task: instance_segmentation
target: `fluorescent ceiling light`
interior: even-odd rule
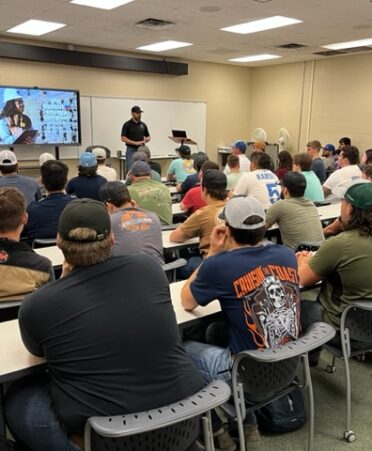
[[[278,55],[266,54],[256,54],[258,55],[254,55],[242,57],[237,58],[229,59],[229,61],[236,62],[251,62],[268,60],[273,59],[281,58],[282,57]]]
[[[372,44],[372,38],[368,38],[370,39],[367,39],[352,41],[336,43],[323,46],[321,47],[333,50],[338,50],[352,48],[366,46],[371,46]]]
[[[266,30],[282,27],[299,23],[303,22],[297,19],[280,16],[274,16],[263,19],[240,24],[223,28],[221,30],[235,33],[244,34],[254,33]]]
[[[140,47],[136,48],[139,50],[144,50],[158,52],[174,49],[180,48],[193,45],[192,43],[182,42],[178,41],[168,40]]]
[[[118,7],[131,2],[135,0],[73,0],[69,3],[85,6],[91,7],[108,10],[111,10]]]
[[[52,22],[39,20],[35,20],[31,19],[6,31],[12,33],[25,34],[27,35],[40,36],[59,29],[66,26],[66,24]]]

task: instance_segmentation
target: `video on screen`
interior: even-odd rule
[[[46,145],[76,145],[81,144],[79,92],[73,91],[50,89],[0,86],[0,145],[25,145],[29,144]]]

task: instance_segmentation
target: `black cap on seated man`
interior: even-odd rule
[[[24,344],[31,353],[46,358],[50,372],[31,381],[23,381],[9,390],[6,406],[6,417],[13,434],[31,449],[60,449],[63,437],[63,449],[74,449],[68,438],[74,436],[83,449],[82,440],[86,418],[97,415],[123,415],[163,406],[193,394],[202,387],[201,377],[183,349],[169,293],[168,282],[162,268],[152,257],[141,254],[127,254],[123,256],[109,257],[113,240],[109,215],[103,203],[88,198],[69,202],[60,218],[58,244],[66,260],[62,278],[26,298],[20,310],[19,323]],[[34,404],[42,414],[34,415]],[[39,416],[43,417],[45,422],[40,423]]]

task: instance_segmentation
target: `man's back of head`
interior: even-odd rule
[[[18,240],[22,229],[24,224],[27,222],[26,205],[26,201],[24,196],[21,191],[16,188],[6,187],[0,189],[0,237],[11,237]]]
[[[68,171],[68,166],[61,161],[55,160],[48,160],[40,167],[41,180],[43,184],[48,192],[59,192],[63,191],[67,183]]]
[[[134,163],[131,169],[131,178],[133,183],[135,183],[140,179],[146,178],[150,178],[151,174],[151,168],[147,162],[141,160]]]
[[[306,180],[303,174],[300,172],[288,171],[284,176],[282,180],[282,184],[284,197],[289,197],[298,198],[303,197],[305,192],[306,186]]]
[[[221,201],[226,199],[227,195],[227,178],[225,174],[220,171],[216,169],[211,169],[203,171],[202,184],[202,188],[206,194],[210,196],[212,199]]]
[[[18,164],[16,156],[14,152],[10,150],[4,150],[0,152],[0,171],[3,175],[7,175],[17,173],[18,168]]]
[[[314,159],[319,157],[319,153],[321,149],[321,143],[317,140],[312,140],[306,144],[307,151],[310,156]]]
[[[117,181],[113,181],[105,184],[100,188],[99,193],[100,200],[106,205],[109,203],[113,205],[117,209],[123,208],[127,204],[131,202],[131,197],[127,187],[124,183]]]
[[[77,199],[70,202],[65,208],[60,218],[57,239],[57,245],[63,252],[66,262],[74,267],[76,266],[83,267],[94,265],[106,261],[109,257],[113,241],[111,233],[111,225],[109,215],[104,204],[98,201],[91,199]]]
[[[353,146],[345,146],[341,151],[339,159],[339,163],[341,167],[344,167],[350,165],[355,165],[359,163],[359,151],[357,147]]]
[[[227,159],[227,164],[231,171],[232,170],[239,170],[240,166],[240,161],[238,156],[231,154],[233,155],[229,155]]]
[[[306,171],[311,171],[312,163],[312,158],[306,153],[298,153],[300,154],[295,154],[293,157],[293,161],[294,165],[299,167],[300,168],[301,172]]]
[[[274,167],[274,163],[269,155],[263,152],[253,152],[251,156],[251,166],[252,164],[255,170],[260,169],[273,171]]]
[[[97,161],[97,165],[104,165],[107,157],[107,154],[105,149],[101,147],[96,147],[92,149],[92,153],[95,155]]]

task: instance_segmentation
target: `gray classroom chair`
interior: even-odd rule
[[[299,387],[303,389],[307,388],[309,396],[309,429],[308,450],[313,450],[314,432],[314,408],[313,393],[310,370],[308,360],[308,352],[320,347],[334,337],[335,331],[331,325],[321,322],[311,324],[303,336],[276,349],[267,349],[247,350],[238,354],[234,361],[232,369],[232,386],[234,405],[228,403],[223,405],[222,409],[237,422],[239,435],[240,451],[246,451],[243,424],[247,412],[252,412],[268,404],[272,401],[286,395]],[[296,379],[299,361],[302,360],[304,375],[304,381],[301,385]],[[247,407],[245,403],[245,396],[254,402]]]
[[[92,417],[88,419],[85,429],[85,451],[131,451],[135,450],[168,451],[185,451],[190,448],[198,437],[200,432],[200,416],[202,421],[206,451],[214,451],[210,411],[228,400],[231,394],[229,386],[223,381],[215,380],[194,395],[172,404],[151,410],[138,413],[111,417]]]
[[[168,279],[169,283],[175,282],[177,280],[176,273],[179,268],[183,267],[187,264],[187,260],[182,258],[179,258],[169,263],[162,265],[162,268],[166,274]]]
[[[45,239],[37,238],[39,239],[34,239],[32,243],[32,249],[41,248],[45,247],[52,246],[56,245],[57,241],[57,239],[55,238],[51,238]]]
[[[349,364],[349,359],[353,357],[362,356],[367,352],[372,352],[372,301],[360,301],[351,303],[345,309],[341,317],[340,332],[340,338],[341,348],[335,344],[331,343],[325,345],[325,347],[332,355],[332,363],[325,368],[328,373],[332,373],[336,371],[335,362],[336,357],[344,359],[346,379],[346,427],[343,436],[346,441],[351,442],[355,441],[356,437],[355,433],[351,428],[351,380]],[[356,344],[350,341],[356,341]]]

